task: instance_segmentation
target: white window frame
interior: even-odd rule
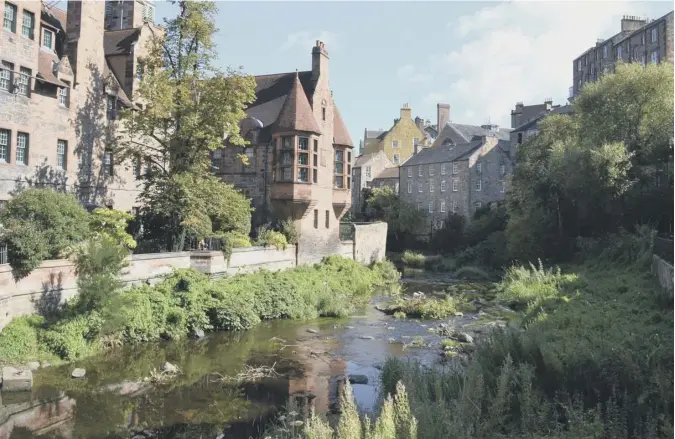
[[[369,165],[367,166],[366,167],[366,177],[367,179],[371,178],[372,172],[371,166]]]
[[[452,171],[453,175],[458,174],[459,172],[459,163],[457,162],[453,162],[452,165]]]
[[[104,150],[103,161],[103,172],[105,176],[112,176],[114,171],[114,165],[113,160],[112,151],[106,150],[105,152]]]
[[[55,33],[49,29],[43,28],[43,34],[41,44],[42,47],[45,47],[51,50],[54,50],[54,41]],[[46,45],[47,35],[49,34],[50,36],[50,45]]]
[[[440,212],[442,213],[446,212],[446,202],[443,200],[441,200],[440,203]]]
[[[407,170],[407,174],[409,178],[412,178],[412,167],[408,167]]]
[[[474,208],[477,210],[481,208],[482,208],[482,202],[480,201],[476,201],[474,204]]]
[[[407,191],[409,194],[412,193],[412,183],[413,182],[409,181],[408,180]]]
[[[430,180],[429,183],[429,192],[432,193],[435,191],[435,185],[433,180]]]
[[[433,213],[434,211],[434,201],[432,200],[430,200],[428,204],[428,209],[429,213]]]
[[[421,202],[417,202],[417,206],[416,206],[418,211],[421,211],[422,209],[422,204]]]
[[[12,84],[14,72],[14,65],[11,63],[2,60],[2,68],[0,71],[0,89],[8,92],[12,91],[13,84]]]
[[[67,87],[62,87],[58,89],[58,95],[59,105],[63,107],[68,107],[68,100],[69,88]]]
[[[446,165],[445,163],[441,163],[441,175],[446,175]]]
[[[423,191],[423,186],[421,182],[418,182],[418,193],[424,192]]]
[[[400,194],[399,193],[399,182],[397,181],[395,182],[395,186],[394,190],[396,195]]]
[[[18,79],[18,85],[17,87],[18,93],[24,96],[30,96],[30,87],[32,74],[31,70],[25,67],[20,67]]]
[[[11,3],[5,2],[3,26],[4,31],[13,32],[11,33],[16,33],[17,22],[18,18],[18,6]],[[9,27],[7,26],[9,22]]]
[[[29,139],[28,133],[18,132],[16,138],[16,142],[15,163],[19,165],[28,165]]]
[[[651,43],[653,43],[657,42],[658,38],[658,29],[657,27],[653,27],[651,30]]]
[[[11,131],[6,129],[0,129],[0,162],[5,163],[9,163],[10,159],[11,143]]]
[[[608,52],[608,46],[606,45],[604,46],[603,47],[603,59],[606,58],[607,58]]]
[[[453,200],[452,205],[452,211],[453,213],[457,213],[458,209],[458,205],[456,200]]]
[[[651,63],[658,64],[659,60],[659,55],[658,50],[654,50],[651,54]]]
[[[618,46],[617,49],[617,58],[623,58],[623,50],[622,46]]]
[[[500,164],[500,175],[504,176],[506,173],[506,165],[504,164]]]
[[[479,161],[477,161],[475,167],[476,165],[476,170],[478,173],[482,173],[482,163]]]
[[[429,176],[433,176],[435,171],[434,170],[434,166],[435,165],[431,164],[429,166]]]
[[[400,160],[399,159],[399,154],[393,154],[393,162],[394,164],[398,164]]]
[[[22,16],[22,36],[28,38],[32,40],[34,39],[35,19],[35,14],[25,9],[24,8]],[[29,18],[29,21],[26,19]]]
[[[57,168],[65,170],[67,169],[67,141],[58,138],[57,143],[56,160],[56,164]]]
[[[476,191],[478,192],[482,191],[482,180],[477,178],[475,188],[476,186]]]
[[[452,191],[454,192],[458,192],[458,186],[459,188],[458,182],[459,184],[458,179],[453,179],[452,182]]]
[[[399,144],[398,140],[393,140],[392,143],[392,148],[394,149],[398,149],[399,145]]]
[[[418,176],[421,177],[423,176],[423,169],[422,165],[418,165]]]
[[[441,181],[440,190],[441,192],[445,192],[447,189],[447,184],[445,180],[443,180]]]

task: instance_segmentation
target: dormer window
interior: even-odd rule
[[[51,50],[53,50],[54,38],[54,32],[50,30],[46,29],[43,29],[43,31],[42,46],[47,48]]]

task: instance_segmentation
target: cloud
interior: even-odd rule
[[[286,39],[280,47],[280,51],[287,51],[297,47],[303,50],[314,46],[317,39],[325,43],[327,51],[333,50],[339,46],[339,35],[335,33],[328,31],[311,32],[311,31],[304,30],[296,32],[287,35]]]
[[[400,80],[407,81],[415,83],[427,82],[432,79],[432,75],[429,73],[421,71],[412,64],[407,64],[398,68],[397,75]]]
[[[598,37],[608,37],[618,32],[623,14],[646,16],[646,3],[631,3],[624,1],[600,2],[550,2],[510,1],[484,7],[472,14],[458,17],[447,26],[460,42],[450,51],[434,56],[429,65],[436,76],[445,78],[445,83],[426,97],[445,97],[452,105],[452,120],[467,123],[482,123],[489,118],[503,126],[510,126],[510,111],[519,100],[526,104],[542,103],[545,98],[554,98],[554,104],[564,104],[568,96],[568,90],[572,85],[572,61],[595,43]]]
[[[435,104],[445,100],[446,97],[445,94],[433,92],[431,92],[426,95],[423,99],[424,104],[428,105],[431,104]]]

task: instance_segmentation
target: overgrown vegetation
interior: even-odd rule
[[[310,319],[322,316],[345,316],[366,303],[374,292],[396,292],[399,278],[395,268],[388,262],[376,263],[369,267],[339,256],[326,257],[322,264],[277,272],[262,271],[214,280],[193,270],[179,270],[155,286],[143,285],[116,292],[117,285],[111,285],[110,289],[100,287],[113,279],[111,268],[119,261],[117,254],[104,247],[96,247],[89,252],[90,258],[83,270],[97,266],[96,275],[87,281],[92,290],[70,305],[48,324],[28,318],[14,319],[0,334],[6,342],[0,345],[0,359],[11,358],[24,361],[39,358],[42,350],[68,360],[78,359],[91,354],[106,346],[161,339],[180,339],[197,330],[222,330],[237,331],[252,328],[263,320],[284,318],[295,319]],[[25,342],[19,337],[11,334],[29,334]],[[103,269],[100,265],[107,260],[109,268]],[[29,340],[38,340],[37,344]]]
[[[263,246],[267,246],[274,247],[279,250],[287,249],[288,243],[285,234],[281,232],[271,229],[269,225],[263,225],[258,227],[256,231],[257,238],[256,239],[256,245]]]
[[[383,312],[397,316],[399,318],[408,317],[426,319],[442,319],[453,315],[457,312],[460,305],[455,297],[448,295],[445,299],[427,298],[400,298],[395,300],[382,309]]]

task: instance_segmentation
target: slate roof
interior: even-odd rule
[[[377,138],[384,133],[388,132],[385,130],[367,130],[366,128],[366,138],[368,139]]]
[[[107,31],[104,34],[104,52],[106,56],[122,55],[131,53],[132,45],[137,42],[141,32],[141,27],[136,28],[132,28],[119,30]]]
[[[535,128],[542,119],[549,114],[570,114],[572,111],[572,105],[565,105],[553,108],[550,112],[543,112],[537,116],[533,119],[517,127],[512,131],[513,133],[524,132],[528,131]]]
[[[399,177],[399,167],[393,167],[389,168],[386,168],[377,175],[373,180],[384,179],[398,179]]]
[[[486,136],[495,136],[499,139],[504,140],[509,140],[511,130],[504,128],[498,128],[494,133],[480,126],[460,124],[448,122],[441,131],[434,142],[433,147],[441,146],[448,138],[456,145],[471,142],[477,136],[481,137]]]
[[[42,8],[41,20],[45,21],[48,24],[64,31],[66,30],[67,14],[65,10],[58,8],[54,6],[50,7],[43,3]]]
[[[45,50],[39,50],[37,78],[45,82],[61,87],[67,87],[67,85],[57,78],[53,69],[54,63],[58,63],[59,61],[58,57],[52,52]]]
[[[420,165],[455,161],[464,159],[471,153],[482,146],[484,142],[482,139],[466,143],[458,144],[452,148],[442,147],[437,147],[425,148],[413,156],[401,166],[413,166]]]
[[[333,142],[335,145],[339,145],[353,147],[353,144],[345,124],[336,105],[334,108],[334,137]]]
[[[313,112],[297,73],[296,72],[293,84],[289,92],[286,96],[277,118],[272,128],[272,132],[289,131],[299,131],[310,132],[320,134],[321,132],[313,114]]]
[[[383,151],[382,152],[381,150],[374,153],[366,154],[361,154],[360,156],[356,157],[356,160],[353,166],[354,167],[360,167],[367,163],[373,158],[378,155],[383,155],[388,159]]]

